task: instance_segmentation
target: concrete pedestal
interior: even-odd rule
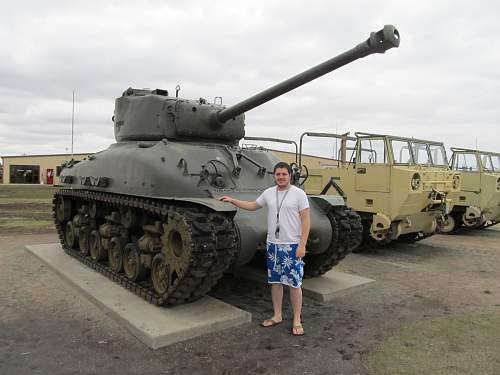
[[[351,293],[373,284],[375,280],[359,276],[331,270],[325,274],[315,278],[303,280],[303,295],[320,302],[327,302],[332,300],[336,297]],[[233,269],[232,273],[236,276],[262,283],[267,283],[267,274],[265,270],[246,266]]]
[[[81,293],[109,315],[141,341],[152,349],[156,349],[205,334],[237,326],[251,321],[251,314],[221,301],[207,296],[200,300],[193,303],[172,307],[156,307],[141,299],[117,284],[80,263],[75,259],[64,253],[59,244],[27,245],[26,249],[41,260]]]

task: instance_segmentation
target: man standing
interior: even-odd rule
[[[305,248],[310,228],[309,202],[304,191],[291,184],[291,168],[287,163],[279,162],[274,168],[274,175],[276,186],[267,189],[254,201],[243,201],[227,196],[220,197],[221,201],[228,202],[242,209],[253,211],[268,206],[268,214],[267,249],[266,253],[268,274],[268,282],[271,286],[271,291],[274,313],[272,317],[263,321],[262,326],[271,327],[282,322],[282,311],[283,285],[290,286],[290,298],[293,310],[293,322],[292,335],[303,335],[304,331],[301,321],[302,297],[302,288],[301,290],[304,263],[302,259],[305,255]]]

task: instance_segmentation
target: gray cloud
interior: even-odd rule
[[[62,153],[70,146],[71,106],[72,89],[76,91],[75,134],[75,152],[93,152],[104,148],[114,141],[111,119],[115,99],[129,86],[174,89],[179,82],[182,88],[181,96],[190,98],[223,96],[224,104],[232,104],[352,47],[386,23],[395,23],[402,35],[401,47],[384,55],[369,56],[247,113],[246,134],[296,138],[305,130],[326,131],[364,131],[442,140],[449,146],[474,147],[476,142],[480,148],[498,151],[500,110],[497,103],[500,84],[500,55],[495,38],[500,34],[497,18],[500,8],[496,2],[435,1],[337,2],[311,0],[306,3],[297,1],[276,1],[237,3],[229,1],[207,2],[118,1],[100,2],[79,1],[42,3],[34,1],[13,2],[3,5],[0,26],[0,155],[31,153]]]

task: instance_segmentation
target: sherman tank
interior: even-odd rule
[[[371,33],[367,40],[339,55],[234,105],[225,108],[219,100],[211,103],[204,99],[192,100],[172,96],[165,90],[128,89],[116,100],[113,120],[116,143],[78,163],[70,161],[64,165],[53,201],[55,223],[63,249],[67,253],[151,303],[158,305],[173,305],[196,300],[208,292],[229,267],[249,263],[259,249],[265,246],[267,226],[265,210],[254,212],[241,211],[216,199],[223,195],[230,195],[239,199],[255,200],[262,191],[274,184],[273,167],[280,160],[268,152],[240,147],[239,142],[244,136],[245,112],[353,61],[374,53],[381,53],[399,45],[399,32],[392,26],[385,26],[381,31]],[[358,242],[361,235],[360,217],[347,207],[342,196],[310,195],[311,231],[307,247],[305,277],[321,275],[329,270],[349,252],[350,244]]]

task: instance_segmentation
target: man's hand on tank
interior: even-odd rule
[[[300,246],[297,248],[296,255],[297,257],[301,258],[305,256],[306,252],[305,246]]]
[[[232,203],[234,202],[234,198],[227,196],[223,196],[217,199],[221,200],[219,201],[225,202]]]

